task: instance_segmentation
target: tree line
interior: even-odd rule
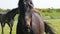
[[[11,10],[9,9],[1,9],[0,7],[0,12],[7,12]]]
[[[54,11],[59,12],[60,12],[60,9],[52,9],[48,8],[44,9],[36,8],[34,8],[42,12],[49,12],[49,13]],[[7,12],[11,10],[12,9],[1,9],[0,7],[0,12]]]

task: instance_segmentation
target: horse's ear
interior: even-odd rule
[[[33,8],[34,6],[32,0],[29,0],[28,3],[30,8]]]

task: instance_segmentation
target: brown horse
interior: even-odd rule
[[[40,13],[38,11],[34,10],[32,0],[19,0],[19,13],[20,15],[18,20],[17,29],[17,34],[44,34],[44,24],[42,19],[40,15],[39,16]]]
[[[30,17],[31,15],[29,15],[30,12],[28,12],[28,16],[27,14],[26,21],[28,26],[28,30],[29,32],[31,28],[34,34],[44,34],[44,24],[39,12],[33,9],[32,11],[32,18]],[[32,22],[31,23],[31,21],[32,21]],[[29,27],[30,27],[30,28],[29,29]]]

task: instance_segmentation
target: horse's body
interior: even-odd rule
[[[0,21],[2,29],[2,34],[4,34],[4,31],[3,30],[6,23],[7,23],[10,28],[10,34],[12,34],[12,30],[14,18],[15,14],[16,16],[17,10],[16,12],[17,9],[18,8],[14,9],[5,14],[0,14]]]
[[[31,11],[33,12],[32,15],[32,29],[34,33],[35,34],[44,34],[44,24],[42,19],[38,12],[35,10]]]
[[[45,22],[44,23],[45,29],[45,33],[48,34],[55,34],[55,33],[51,27]],[[41,15],[38,10],[35,9],[34,12],[40,15],[41,17]],[[37,22],[38,22],[38,21],[37,20]],[[34,28],[34,27],[33,26],[33,28]]]

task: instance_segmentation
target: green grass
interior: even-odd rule
[[[60,34],[60,19],[52,19],[48,20],[45,20],[53,29],[56,34]],[[17,21],[15,19],[13,29],[12,33],[15,34],[16,34],[16,29]],[[7,34],[9,34],[9,27],[6,23],[4,30],[4,33]],[[0,27],[0,34],[1,34],[1,25]]]
[[[43,20],[46,21],[53,29],[56,34],[60,34],[60,19],[48,19],[48,20]],[[12,28],[13,30],[12,30],[12,34],[16,34],[17,17],[18,18],[18,15],[15,16],[15,21],[14,22],[13,28]],[[6,24],[4,28],[4,32],[5,34],[9,34],[9,30],[10,30],[9,26]],[[54,14],[52,13],[49,14],[52,15],[53,17],[56,17],[57,14],[57,17],[60,15],[59,13],[57,13],[55,14],[55,13]],[[1,30],[1,25],[0,25],[0,34],[1,34],[1,32],[2,30]],[[43,16],[45,16],[46,13],[42,13]],[[53,15],[52,14],[53,14]],[[55,15],[55,16],[54,16]]]
[[[4,34],[9,34],[10,29],[8,25],[6,24],[4,28]],[[17,21],[14,21],[14,24],[12,30],[13,28],[12,33],[15,34],[16,34],[16,29]],[[0,28],[0,34],[1,34],[2,29],[1,31],[1,25]]]
[[[45,20],[53,29],[56,34],[60,34],[60,19],[52,19],[48,20]]]
[[[60,12],[55,12],[49,13],[45,12],[41,12],[43,18],[46,19],[44,17],[46,16],[50,16],[52,20],[53,19],[60,19]]]
[[[41,13],[43,18],[47,23],[48,21],[48,24],[52,27],[56,34],[60,34],[60,12],[54,11],[50,12],[52,13],[42,12]],[[45,17],[46,16],[50,16],[52,18],[48,19],[45,20],[44,16]]]

